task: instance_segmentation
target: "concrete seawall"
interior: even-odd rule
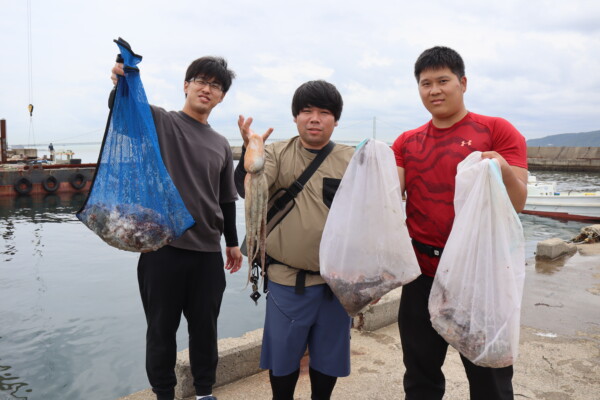
[[[536,171],[545,170],[569,172],[600,172],[600,147],[528,147],[527,150],[529,170]],[[239,160],[241,153],[241,146],[231,146],[233,154],[235,160]]]
[[[600,172],[600,147],[527,147],[529,169],[533,171],[540,170],[547,170],[569,172]]]
[[[260,353],[262,342],[262,328],[249,332],[240,337],[220,339],[218,343],[219,357],[215,387],[220,387],[243,379],[264,371],[259,368]],[[401,288],[397,288],[384,296],[376,304],[368,306],[353,319],[353,329],[357,332],[373,332],[396,322],[400,299]],[[188,349],[186,349],[177,353],[177,358],[175,370],[178,382],[175,391],[176,399],[184,399],[193,398],[195,393],[193,385],[193,378],[191,374]],[[155,397],[149,389],[118,399],[122,400],[150,400]]]

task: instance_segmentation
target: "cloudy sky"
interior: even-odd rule
[[[468,84],[466,103],[469,111],[508,118],[528,139],[563,133],[600,130],[600,2],[594,0],[550,1],[489,1],[471,0],[402,2],[398,0],[290,1],[267,0],[173,1],[140,0],[89,2],[70,0],[0,0],[0,117],[7,120],[8,144],[100,142],[108,116],[107,97],[112,85],[109,76],[118,49],[113,40],[120,36],[130,42],[134,51],[142,56],[141,75],[150,103],[177,110],[182,108],[184,72],[191,61],[202,55],[224,56],[238,76],[224,101],[213,112],[208,122],[227,138],[238,139],[237,114],[254,116],[256,130],[275,127],[274,138],[286,138],[296,133],[289,106],[295,87],[308,80],[325,79],[337,85],[346,104],[333,140],[358,140],[371,136],[391,143],[399,133],[425,123],[430,117],[420,102],[412,70],[416,57],[425,49],[439,44],[455,48],[465,59]],[[27,109],[31,101],[35,107],[31,118]],[[28,25],[28,2],[32,23]]]

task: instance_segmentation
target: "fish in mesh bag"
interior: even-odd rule
[[[106,128],[94,179],[84,205],[76,214],[77,218],[108,244],[122,250],[138,252],[154,251],[176,239],[196,223],[187,209],[163,162],[155,126],[137,65],[141,62],[142,56],[135,54],[127,42],[120,38],[115,41],[121,51],[116,61],[123,62],[125,75],[119,77]]]

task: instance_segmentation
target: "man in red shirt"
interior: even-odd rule
[[[467,84],[462,57],[455,51],[446,47],[434,47],[423,52],[415,63],[415,74],[422,102],[433,118],[421,127],[405,132],[397,138],[393,145],[402,192],[406,192],[406,205],[407,223],[422,273],[420,277],[403,288],[398,319],[405,368],[404,383],[406,399],[442,399],[445,391],[445,379],[441,369],[445,359],[448,343],[432,328],[428,307],[429,295],[439,261],[453,224],[455,179],[458,163],[474,151],[482,151],[482,158],[497,159],[501,168],[503,181],[515,210],[521,212],[527,197],[527,162],[525,138],[505,119],[475,114],[467,110],[464,101]],[[486,368],[477,366],[461,356],[469,382],[471,399],[491,400],[498,399],[513,399],[512,379],[513,371],[512,366],[504,368]]]

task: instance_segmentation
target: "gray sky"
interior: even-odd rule
[[[238,75],[224,101],[214,109],[208,122],[227,138],[238,138],[237,115],[254,116],[256,131],[274,127],[272,138],[285,138],[296,134],[289,105],[295,88],[307,80],[324,79],[336,84],[346,104],[333,140],[358,140],[373,136],[373,121],[376,117],[376,138],[390,142],[403,131],[422,125],[430,119],[420,100],[412,71],[417,56],[425,49],[439,44],[455,48],[465,59],[468,88],[465,99],[469,111],[508,118],[528,139],[554,134],[600,130],[600,2],[594,0],[489,2],[480,0],[414,1],[407,4],[398,0],[347,1],[306,0],[299,2],[270,0],[170,1],[145,0],[86,2],[71,0],[31,0],[31,66],[28,61],[27,0],[0,0],[1,17],[0,30],[0,117],[7,120],[8,144],[100,142],[108,116],[107,97],[112,85],[109,76],[118,49],[112,40],[123,36],[144,59],[139,66],[149,102],[166,108],[179,110],[183,105],[183,79],[188,63],[203,55],[223,55]],[[31,119],[27,108],[31,97],[35,108]]]

